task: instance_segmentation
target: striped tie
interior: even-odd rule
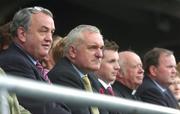
[[[86,91],[93,92],[92,89],[91,84],[87,75],[86,75],[82,78],[84,86],[85,87]],[[91,107],[91,113],[94,114],[99,114],[99,111],[97,107]]]

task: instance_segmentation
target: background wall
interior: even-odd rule
[[[180,43],[180,1],[176,0],[113,0],[109,1],[105,0],[1,0],[0,15],[0,24],[4,24],[10,20],[15,12],[19,9],[28,6],[32,6],[36,5],[45,7],[49,9],[54,13],[54,17],[56,26],[56,31],[55,33],[61,36],[65,36],[71,29],[80,24],[91,24],[97,26],[101,30],[104,37],[111,40],[115,40],[120,46],[120,50],[124,50],[131,49],[133,50],[142,56],[148,50],[154,47],[162,47],[167,48],[173,50],[178,62],[180,59],[179,53]]]

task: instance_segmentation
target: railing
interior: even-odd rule
[[[134,113],[135,114],[180,114],[180,110],[178,110],[161,106],[135,101],[125,99],[121,98],[108,96],[99,94],[95,94],[83,91],[65,87],[59,86],[54,84],[50,85],[45,83],[22,78],[12,77],[13,76],[9,76],[5,77],[0,77],[0,97],[2,101],[1,106],[2,110],[1,114],[8,114],[7,101],[8,100],[3,97],[6,96],[8,91],[14,92],[21,95],[40,99],[47,99],[57,101],[61,101],[75,103],[81,105],[91,105],[103,107],[108,109],[121,111]]]

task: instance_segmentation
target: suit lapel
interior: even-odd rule
[[[25,52],[16,45],[17,44],[12,43],[12,48],[13,48],[19,52],[26,60],[27,64],[31,65],[32,68],[34,72],[34,75],[37,80],[41,80],[45,81],[42,77],[40,73],[39,74],[38,70],[35,65],[32,61],[31,59],[30,61],[30,59]]]

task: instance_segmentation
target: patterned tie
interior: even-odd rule
[[[111,86],[110,85],[107,89],[109,94],[110,95],[114,96],[114,92]]]
[[[92,89],[91,84],[87,75],[86,75],[82,78],[84,86],[86,91],[93,92]],[[94,114],[99,114],[99,111],[97,107],[91,107],[91,113]]]
[[[43,67],[39,61],[37,61],[36,66],[42,75],[41,75],[43,79],[45,79],[48,83],[52,83],[51,82],[49,79],[47,74],[49,70],[43,68]]]

